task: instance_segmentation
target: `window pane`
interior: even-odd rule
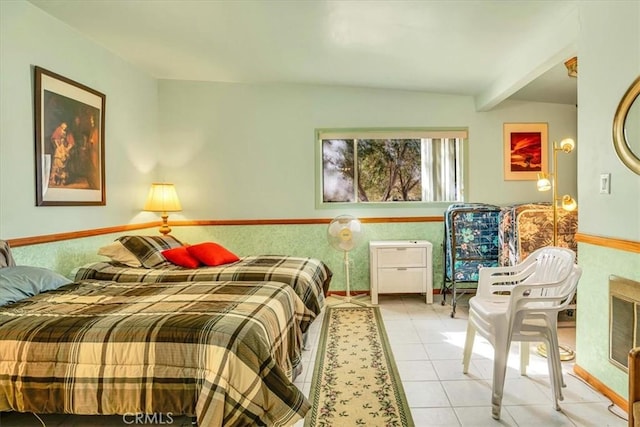
[[[354,141],[345,139],[322,140],[323,168],[323,202],[353,202],[355,197],[354,184],[354,173],[355,169],[354,160]]]
[[[448,138],[442,139],[438,138],[436,139],[423,139],[423,159],[424,163],[423,172],[423,177],[424,201],[434,202],[445,201],[443,202],[462,201],[460,162],[460,157],[459,153],[460,145],[460,139]]]
[[[421,174],[421,139],[359,139],[358,144],[358,200],[364,202],[411,201],[422,201]]]
[[[462,142],[467,135],[466,130],[434,131],[425,130],[348,130],[343,132],[339,130],[322,131],[318,133],[321,144],[323,164],[322,201],[326,203],[337,202],[361,203],[442,202],[454,202],[463,200],[462,180]]]

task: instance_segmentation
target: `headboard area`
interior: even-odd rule
[[[3,240],[0,240],[0,268],[8,267],[16,265],[12,255],[9,243]]]

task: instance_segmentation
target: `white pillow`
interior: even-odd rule
[[[98,251],[98,255],[105,256],[109,258],[113,261],[121,263],[131,267],[141,267],[142,265],[136,256],[123,245],[120,241],[115,241],[108,245],[101,247]]]

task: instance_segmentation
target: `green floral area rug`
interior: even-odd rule
[[[392,426],[414,426],[410,411],[394,359],[390,347],[379,309],[375,307],[327,307],[325,315],[315,365],[310,397],[312,407],[305,417],[305,427]]]

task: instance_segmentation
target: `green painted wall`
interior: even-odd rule
[[[640,254],[594,246],[587,244],[579,244],[579,263],[583,269],[583,274],[578,287],[577,333],[576,338],[576,363],[626,399],[628,395],[627,373],[609,362],[609,275],[616,275],[640,282]]]
[[[193,244],[208,241],[214,241],[220,243],[239,256],[261,254],[274,254],[315,257],[324,261],[334,273],[330,290],[345,290],[345,283],[343,253],[335,250],[327,242],[326,235],[327,225],[256,225],[252,226],[185,226],[173,227],[172,235],[184,242]],[[352,290],[370,290],[368,241],[373,240],[429,240],[433,245],[434,288],[440,288],[442,281],[442,252],[443,224],[439,222],[422,222],[418,223],[375,223],[363,225],[363,241],[350,253],[351,267],[350,274]],[[52,269],[69,276],[74,268],[87,263],[107,259],[96,254],[98,248],[111,242],[122,234],[105,235],[37,245],[18,247],[12,250],[17,263],[23,265],[34,265]],[[158,233],[156,228],[144,230],[137,230],[132,234],[154,235]]]

